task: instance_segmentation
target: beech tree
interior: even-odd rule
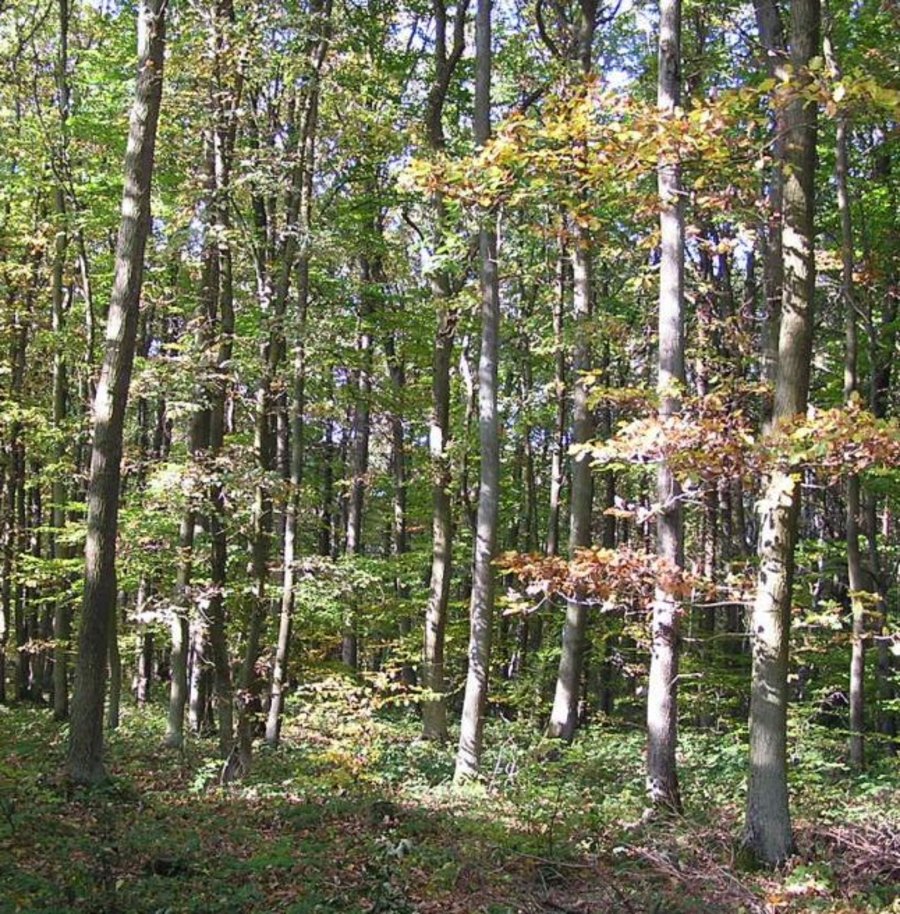
[[[480,766],[488,682],[494,603],[494,571],[492,565],[496,552],[500,477],[499,454],[499,429],[497,385],[500,314],[496,227],[491,213],[481,214],[479,229],[481,347],[478,366],[478,404],[480,456],[481,460],[472,593],[470,607],[470,628],[467,672],[459,742],[454,778],[457,783],[475,777]],[[483,148],[490,139],[492,49],[491,38],[491,0],[478,0],[476,11],[476,72],[475,105],[473,120],[476,143]]]
[[[675,757],[677,741],[678,615],[680,610],[675,597],[660,586],[654,596],[647,706],[648,745],[647,762],[647,786],[651,804],[679,811],[681,807]],[[663,423],[678,412],[679,390],[684,382],[684,318],[683,314],[684,222],[680,166],[663,152],[661,156],[658,173],[660,218],[659,362],[657,388],[661,403],[659,422]],[[680,101],[681,77],[681,3],[664,1],[660,9],[658,106],[663,115],[676,116]],[[684,563],[683,525],[679,486],[670,468],[664,461],[659,468],[657,482],[658,513],[657,522],[658,555],[678,569]]]
[[[746,845],[763,861],[772,865],[784,861],[793,850],[787,780],[787,680],[790,619],[800,501],[800,479],[788,465],[781,465],[769,472],[760,506],[759,571],[756,596],[749,619],[753,650],[750,716],[750,765],[746,825]],[[803,90],[810,80],[809,65],[819,49],[820,8],[818,0],[795,0],[791,5],[790,47],[793,70],[790,99],[785,106],[784,166],[785,173],[782,239],[784,282],[772,421],[775,428],[805,412],[809,392],[815,285],[814,251],[816,104],[804,97]]]
[[[104,360],[93,405],[93,436],[90,475],[87,492],[87,538],[85,550],[85,585],[80,627],[67,768],[73,783],[94,784],[106,777],[103,759],[103,711],[111,619],[116,607],[116,541],[120,488],[123,429],[134,355],[146,243],[150,229],[150,198],[157,128],[161,103],[165,36],[166,0],[146,0],[138,8],[138,66],[134,100],[131,112],[124,175],[122,214],[116,250],[116,270],[107,323]]]

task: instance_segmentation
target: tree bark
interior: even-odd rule
[[[115,275],[107,323],[105,355],[94,401],[94,428],[88,496],[85,582],[67,764],[68,775],[75,784],[94,784],[106,778],[103,756],[103,709],[110,622],[116,599],[116,542],[124,420],[133,362],[146,242],[150,227],[150,194],[157,124],[161,100],[164,49],[166,0],[143,0],[138,11],[138,66],[125,163],[125,186],[116,254]]]
[[[651,652],[647,702],[647,722],[648,732],[646,786],[649,800],[653,807],[681,812],[681,803],[676,763],[677,733],[677,690],[680,608],[676,599],[660,586],[655,591],[651,625]],[[684,378],[684,221],[680,165],[664,152],[658,166],[661,245],[659,307],[659,363],[657,388],[660,398],[659,420],[662,424],[678,413]],[[664,117],[672,119],[680,103],[681,85],[681,0],[662,0],[660,11],[658,107]],[[680,489],[670,467],[663,461],[659,466],[657,481],[657,551],[660,558],[677,567],[682,567],[684,556],[683,523],[679,499]]]
[[[226,68],[228,32],[236,23],[232,0],[215,0],[211,42],[216,76],[215,121],[211,134],[213,150],[213,236],[208,245],[211,275],[207,319],[210,335],[216,346],[215,368],[208,395],[210,419],[208,456],[213,478],[207,496],[210,546],[210,593],[208,609],[209,641],[214,673],[213,679],[220,753],[225,757],[232,748],[234,721],[234,691],[226,628],[227,547],[225,490],[216,463],[224,446],[229,386],[235,327],[233,263],[231,244],[230,177],[236,133],[235,120],[242,99],[243,71],[239,66],[233,74]]]
[[[448,738],[445,699],[444,645],[452,570],[452,520],[451,497],[452,475],[449,450],[451,440],[450,411],[451,382],[450,376],[457,316],[450,303],[454,291],[448,271],[442,267],[433,271],[429,278],[432,300],[436,306],[437,318],[432,367],[432,410],[429,422],[429,451],[432,497],[432,549],[429,591],[425,614],[421,678],[423,687],[430,696],[423,700],[421,708],[424,738],[442,743]],[[448,44],[448,14],[444,0],[434,0],[435,40],[434,58],[435,74],[427,101],[426,120],[428,145],[432,153],[440,153],[444,148],[443,114],[447,95],[455,70],[465,48],[465,26],[469,0],[459,0],[453,16],[451,42]],[[435,249],[439,249],[446,227],[446,214],[442,195],[438,192],[432,196],[433,241]]]
[[[300,486],[303,478],[305,458],[304,417],[306,402],[306,325],[310,286],[309,270],[311,255],[309,234],[311,229],[316,132],[318,112],[319,78],[328,46],[328,28],[332,4],[329,0],[312,8],[322,20],[321,38],[310,47],[312,76],[309,87],[302,97],[299,177],[300,193],[297,225],[300,241],[297,268],[297,312],[298,335],[294,355],[291,412],[289,492],[286,505],[283,546],[283,572],[278,634],[265,736],[267,743],[277,746],[280,736],[283,695],[290,648],[294,602],[295,563],[297,552]]]
[[[784,275],[782,250],[783,164],[784,123],[782,113],[779,109],[775,115],[772,145],[773,162],[768,174],[765,188],[766,220],[762,233],[763,247],[763,292],[765,301],[762,349],[762,375],[767,382],[774,386],[776,375]],[[753,0],[760,44],[765,58],[765,71],[770,78],[785,80],[788,76],[786,66],[787,58],[783,28],[776,0]],[[767,409],[766,418],[772,418]]]
[[[861,511],[861,486],[859,476],[851,472],[846,479],[846,529],[848,578],[851,609],[852,639],[849,679],[849,754],[851,766],[859,772],[864,766],[865,659],[867,642],[865,579],[859,540]],[[846,113],[839,113],[836,125],[835,150],[835,183],[841,234],[841,295],[844,312],[845,334],[844,377],[843,391],[845,403],[850,404],[858,398],[858,337],[853,285],[854,251],[849,189],[848,135],[850,127]],[[842,75],[829,34],[823,41],[826,59],[834,79],[840,80]]]
[[[554,391],[556,406],[554,440],[551,458],[551,470],[549,500],[548,526],[545,550],[548,556],[556,556],[559,552],[560,516],[561,497],[564,480],[564,465],[566,434],[566,357],[563,335],[563,321],[569,284],[568,279],[570,260],[567,254],[563,226],[560,230],[556,280],[558,289],[553,302],[554,373]]]
[[[497,413],[497,368],[500,314],[496,227],[490,214],[483,214],[479,231],[481,342],[478,372],[479,428],[481,460],[472,593],[470,607],[470,635],[468,653],[468,667],[454,780],[458,783],[476,777],[480,766],[485,707],[487,695],[494,596],[493,561],[496,547],[499,497],[499,425]],[[483,147],[490,138],[491,49],[491,0],[478,0],[476,19],[476,58],[474,127],[476,143]]]
[[[768,476],[760,504],[759,567],[756,598],[749,617],[753,650],[751,691],[749,773],[745,842],[749,850],[763,863],[777,866],[793,852],[787,781],[787,675],[790,616],[800,496],[799,481],[788,466],[780,466]],[[791,7],[791,56],[795,94],[785,109],[785,172],[783,245],[784,281],[773,416],[773,427],[805,412],[808,397],[813,328],[814,268],[814,180],[817,113],[815,103],[804,101],[800,94],[809,80],[806,68],[819,47],[820,6],[818,0],[794,0]]]
[[[573,281],[576,339],[573,366],[575,376],[573,399],[573,444],[586,445],[593,437],[593,420],[583,373],[590,369],[591,353],[589,322],[592,314],[592,274],[591,241],[587,232],[575,225],[573,233]],[[549,736],[571,741],[577,728],[581,680],[586,638],[587,610],[584,600],[577,597],[567,601],[560,662],[552,710],[547,732]],[[593,494],[593,482],[591,465],[587,455],[575,455],[572,462],[569,550],[572,557],[577,549],[590,547]]]
[[[65,284],[65,263],[68,241],[66,200],[64,188],[60,184],[55,188],[54,201],[57,220],[52,281],[52,326],[57,343],[53,364],[53,423],[61,434],[53,456],[58,467],[62,464],[66,447],[61,432],[66,419],[68,382],[66,361],[62,341],[67,306]],[[53,714],[55,720],[65,720],[68,716],[68,661],[71,633],[71,607],[67,595],[61,595],[56,598],[53,616]],[[59,0],[59,46],[56,65],[57,105],[61,133],[60,148],[61,158],[66,159],[70,94],[68,75],[69,0]],[[66,521],[67,486],[58,471],[52,487],[53,558],[58,561],[69,558],[71,550],[59,543]]]

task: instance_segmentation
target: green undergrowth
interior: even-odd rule
[[[746,732],[682,730],[680,768],[686,815],[678,820],[644,816],[642,761],[644,738],[641,728],[608,722],[590,726],[567,748],[541,740],[530,723],[492,718],[487,728],[482,782],[461,789],[452,787],[454,740],[442,747],[421,741],[413,707],[378,708],[361,691],[311,700],[296,697],[289,706],[280,747],[257,746],[252,773],[240,785],[222,786],[214,740],[191,739],[182,752],[163,749],[164,709],[126,708],[121,727],[108,738],[110,783],[93,790],[72,790],[61,776],[67,732],[46,710],[28,707],[0,708],[0,913],[201,914],[284,912],[291,914],[427,914],[441,912],[500,914],[548,911],[692,914],[696,912],[900,912],[900,798],[898,762],[886,757],[874,760],[863,775],[852,775],[844,763],[843,740],[829,730],[794,723],[791,732],[792,799],[799,853],[780,873],[755,872],[742,864],[739,842],[745,783]]]

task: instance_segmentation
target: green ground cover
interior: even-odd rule
[[[111,782],[100,790],[75,792],[59,777],[67,733],[43,708],[0,708],[0,912],[124,914],[359,914],[577,912],[636,914],[900,912],[900,762],[885,757],[856,777],[844,766],[841,735],[797,720],[792,725],[792,787],[798,854],[781,873],[749,870],[740,851],[745,749],[743,732],[682,731],[681,763],[686,812],[681,820],[646,820],[644,814],[641,729],[601,723],[586,729],[569,749],[540,742],[531,723],[491,720],[483,785],[452,790],[453,746],[442,748],[420,741],[411,709],[376,709],[363,690],[335,691],[330,699],[290,705],[281,748],[258,747],[252,775],[241,785],[221,787],[214,741],[193,739],[182,753],[162,749],[163,708],[127,709],[121,727],[109,739]]]

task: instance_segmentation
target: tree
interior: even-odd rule
[[[591,367],[591,341],[590,322],[593,311],[593,242],[588,228],[583,224],[584,213],[576,212],[570,215],[571,224],[572,270],[575,330],[576,337],[572,367],[574,375],[572,444],[577,447],[586,445],[593,438],[594,426],[586,375]],[[547,735],[572,741],[578,721],[578,707],[586,637],[587,608],[583,600],[577,596],[567,602],[559,670]],[[572,465],[569,552],[590,546],[593,497],[592,469],[585,453],[575,456]],[[568,56],[576,60],[582,79],[588,80],[593,69],[594,36],[599,14],[597,0],[583,0],[579,4],[577,17],[565,44]],[[588,156],[586,144],[581,144],[579,151],[586,161]],[[555,47],[542,25],[541,30],[551,47]]]
[[[658,168],[658,185],[660,201],[660,234],[659,357],[657,388],[660,399],[660,421],[663,425],[678,412],[679,394],[684,382],[684,227],[683,198],[679,163],[663,151]],[[647,789],[652,805],[680,811],[681,803],[675,758],[677,739],[678,620],[680,609],[674,596],[659,585],[655,592],[651,626],[651,652],[647,704],[648,747],[647,752]],[[664,117],[675,118],[680,103],[681,81],[681,0],[663,0],[660,8],[658,106]],[[679,569],[684,561],[683,525],[678,481],[664,460],[659,467],[657,479],[657,547],[659,556]]]
[[[500,479],[497,401],[497,367],[500,315],[496,228],[489,212],[481,215],[479,230],[481,346],[478,369],[479,436],[481,461],[472,594],[470,606],[470,631],[467,674],[459,744],[454,775],[456,783],[476,777],[480,764],[488,681],[494,600],[493,561],[496,549]],[[476,16],[476,85],[473,123],[476,143],[483,148],[490,138],[491,76],[491,0],[478,0]]]
[[[310,6],[310,23],[313,33],[307,48],[309,60],[309,85],[300,95],[298,152],[300,150],[298,229],[300,236],[297,269],[297,292],[296,315],[298,336],[295,346],[291,408],[290,475],[285,518],[283,553],[283,574],[278,635],[266,727],[266,741],[274,746],[279,742],[284,687],[289,654],[294,606],[295,561],[298,553],[299,491],[303,477],[305,458],[304,426],[306,399],[306,342],[305,338],[310,291],[309,271],[312,254],[310,237],[314,197],[315,149],[318,118],[321,75],[329,45],[332,8],[331,0],[315,1]]]
[[[167,0],[144,0],[138,8],[138,66],[125,161],[122,215],[116,248],[115,276],[107,323],[104,361],[95,396],[92,454],[87,496],[87,538],[85,552],[85,582],[67,764],[68,773],[74,783],[91,784],[104,779],[102,720],[111,616],[116,606],[116,539],[119,503],[123,428],[133,363],[146,243],[150,228],[150,196],[158,118],[161,104]]]
[[[749,617],[753,654],[751,683],[749,773],[745,842],[747,846],[762,862],[773,865],[783,862],[793,850],[787,782],[787,683],[790,619],[801,484],[796,472],[784,463],[769,472],[760,504],[759,567],[755,600]],[[820,7],[818,0],[794,0],[791,6],[791,58],[793,77],[785,110],[784,164],[785,168],[783,235],[784,281],[772,426],[787,423],[805,411],[809,392],[815,280],[814,251],[816,104],[802,94],[810,79],[808,67],[819,48]]]
[[[425,616],[423,646],[422,685],[433,694],[422,703],[423,736],[442,743],[447,737],[446,708],[443,695],[445,689],[444,646],[452,568],[452,512],[450,492],[452,481],[449,450],[451,435],[451,385],[450,374],[457,315],[450,302],[455,290],[450,272],[445,267],[432,271],[430,289],[437,313],[432,366],[432,410],[429,433],[430,470],[432,477],[432,552],[429,590]],[[441,154],[446,146],[443,123],[444,110],[454,73],[465,49],[465,29],[469,0],[458,1],[452,20],[452,35],[448,37],[449,15],[444,0],[434,0],[435,24],[434,75],[427,99],[425,115],[428,145],[433,154]],[[437,250],[447,229],[447,214],[442,194],[438,191],[431,195],[433,245]]]

